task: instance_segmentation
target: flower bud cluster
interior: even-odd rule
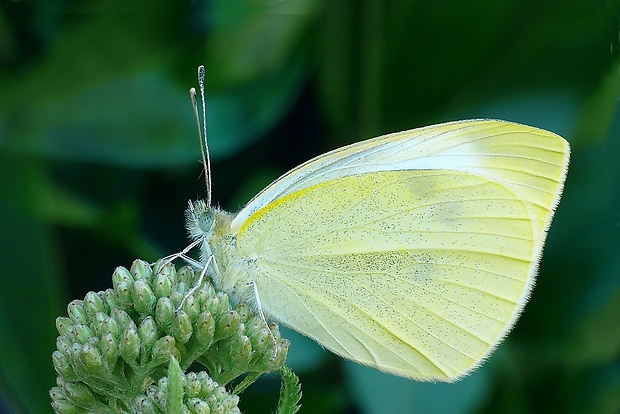
[[[228,393],[224,387],[220,386],[214,381],[210,379],[206,372],[201,372],[197,373],[191,372],[184,375],[182,378],[184,401],[188,413],[207,413],[211,414],[226,413],[240,413],[238,407],[239,397]],[[169,377],[162,377],[157,383],[148,386],[144,395],[139,396],[134,399],[131,408],[132,412],[147,413],[165,413],[168,397]]]
[[[284,365],[289,342],[281,339],[276,324],[267,328],[260,318],[245,304],[239,304],[233,310],[226,295],[217,291],[207,282],[188,295],[199,277],[187,266],[177,270],[173,264],[161,261],[153,265],[137,259],[129,270],[119,266],[113,274],[113,288],[99,293],[89,292],[84,299],[71,302],[68,306],[68,317],[59,317],[56,323],[59,334],[57,348],[52,357],[57,374],[57,386],[50,390],[54,410],[59,413],[104,412],[164,412],[168,387],[166,374],[172,355],[185,372],[195,361],[206,367],[206,372],[184,374],[180,376],[186,391],[183,395],[183,403],[188,413],[215,412],[237,412],[237,397],[229,393],[222,387],[245,372],[267,372],[277,370]]]

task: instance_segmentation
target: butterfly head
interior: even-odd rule
[[[198,200],[193,202],[190,201],[186,213],[186,225],[189,235],[192,240],[202,239],[202,240],[211,238],[216,224],[214,210],[202,200]]]
[[[210,242],[215,238],[220,238],[225,235],[230,233],[230,223],[232,219],[232,215],[215,207],[210,206],[203,200],[190,201],[186,213],[186,225],[189,235],[192,240],[198,240]]]

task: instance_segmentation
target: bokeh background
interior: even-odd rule
[[[620,1],[614,0],[379,1],[375,0],[147,0],[1,0],[0,15],[0,412],[51,413],[47,391],[56,380],[50,357],[55,347],[55,317],[65,315],[68,301],[110,287],[113,269],[139,258],[152,261],[186,246],[183,213],[188,201],[205,195],[196,129],[187,90],[196,84],[196,66],[205,64],[207,72],[208,127],[213,166],[214,199],[228,210],[237,210],[269,182],[296,165],[329,149],[381,134],[451,120],[482,117],[500,118],[548,129],[566,137],[572,144],[572,159],[564,195],[550,231],[534,293],[513,333],[480,370],[456,384],[427,384],[401,379],[343,361],[290,331],[289,363],[302,379],[302,413],[528,413],[533,412],[620,413],[620,55],[619,51]],[[275,408],[279,383],[277,377],[266,377],[241,396],[245,413],[269,413]]]

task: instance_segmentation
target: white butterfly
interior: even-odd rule
[[[569,145],[561,136],[536,128],[495,120],[472,120],[436,125],[379,137],[341,148],[315,158],[286,173],[253,198],[238,214],[229,214],[201,201],[193,202],[187,212],[187,225],[195,245],[201,244],[203,266],[211,267],[210,273],[216,287],[240,299],[253,301],[266,315],[310,337],[340,356],[401,376],[422,380],[454,381],[483,362],[513,326],[530,295],[546,235],[561,194],[569,162]]]

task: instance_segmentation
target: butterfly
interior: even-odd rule
[[[215,287],[237,299],[250,301],[263,314],[309,337],[339,356],[403,377],[426,381],[453,381],[465,375],[485,360],[512,328],[530,296],[548,230],[563,189],[569,161],[570,145],[556,134],[532,127],[498,120],[469,120],[440,124],[387,135],[346,146],[311,159],[278,178],[234,215],[212,206],[210,198],[190,203],[187,213],[187,226],[194,246],[200,245],[203,268],[208,270]],[[204,87],[204,67],[199,69],[201,92]],[[205,164],[209,181],[208,148]]]

